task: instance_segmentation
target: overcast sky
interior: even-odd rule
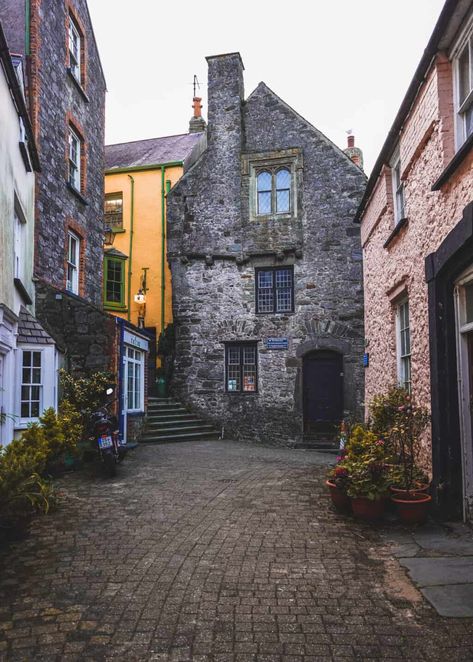
[[[365,157],[365,170],[369,173],[387,134],[442,8],[443,0],[255,0],[241,0],[232,3],[219,0],[181,0],[166,3],[158,0],[88,0],[107,82],[106,144],[187,132],[191,111],[193,74],[198,76],[206,114],[207,55],[240,51],[245,67],[245,96],[249,95],[261,80],[303,116],[342,148],[346,146],[346,130],[352,129]]]

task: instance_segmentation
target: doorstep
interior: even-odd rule
[[[473,531],[468,525],[457,523],[443,524],[429,523],[414,530],[403,529],[383,530],[381,534],[386,543],[390,546],[390,551],[408,571],[410,577],[425,597],[441,616],[458,618],[465,617],[473,617]]]

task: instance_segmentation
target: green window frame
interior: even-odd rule
[[[104,263],[104,307],[123,310],[126,309],[125,300],[125,258],[111,257],[105,256]]]

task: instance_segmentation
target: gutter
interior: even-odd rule
[[[132,266],[132,256],[134,224],[134,179],[130,174],[128,176],[130,180],[131,190],[131,198],[130,221],[130,240],[129,245],[128,268],[128,282],[127,301],[128,305],[127,318],[129,322],[131,318],[131,288]]]
[[[458,0],[447,0],[441,12],[430,39],[403,100],[371,173],[363,196],[354,218],[354,222],[359,223],[376,184],[384,164],[388,162],[412,106],[419,93],[420,87],[424,81],[438,50],[439,43],[458,5]]]
[[[141,165],[135,166],[129,166],[113,168],[114,167],[105,169],[105,174],[109,174],[109,175],[126,173],[133,172],[153,170],[172,167],[183,167],[184,164],[183,161],[172,161],[162,163]]]

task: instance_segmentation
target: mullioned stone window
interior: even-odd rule
[[[242,155],[242,182],[243,198],[247,200],[249,221],[259,221],[269,219],[278,219],[282,220],[297,217],[298,209],[298,195],[301,184],[302,158],[302,151],[296,148],[284,150]]]

